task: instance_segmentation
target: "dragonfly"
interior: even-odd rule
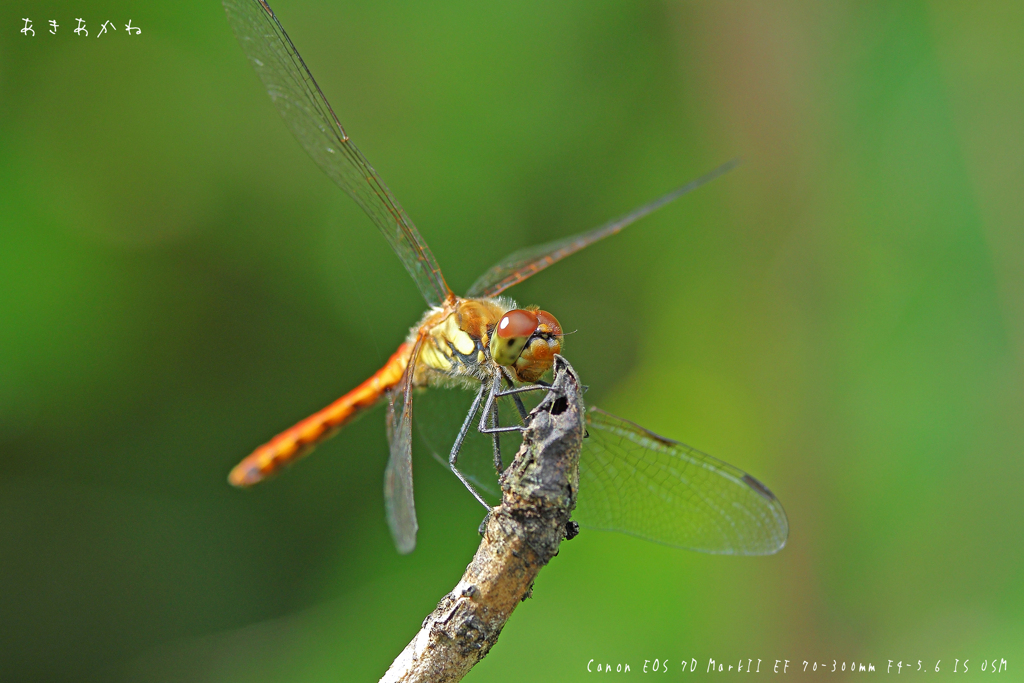
[[[229,483],[247,488],[280,471],[375,405],[385,403],[389,454],[384,483],[387,522],[400,554],[415,548],[417,528],[412,476],[413,398],[426,388],[456,390],[473,397],[450,450],[446,464],[489,511],[478,478],[467,476],[459,463],[460,452],[474,431],[492,441],[495,470],[502,471],[500,435],[523,430],[527,414],[521,397],[551,389],[543,379],[563,347],[564,330],[554,315],[533,305],[521,308],[502,292],[588,246],[611,235],[733,168],[733,161],[593,230],[513,253],[486,271],[461,298],[452,292],[426,242],[388,187],[348,136],[280,21],[265,0],[223,0],[229,24],[287,126],[319,167],[363,209],[388,242],[423,295],[429,308],[383,367],[339,399],[259,446],[230,472]],[[582,527],[616,531],[672,546],[719,554],[764,555],[780,551],[788,538],[788,521],[781,503],[764,484],[736,467],[591,406],[584,413],[587,433],[579,463],[579,490],[574,518]],[[502,418],[499,406],[512,403],[512,420]]]

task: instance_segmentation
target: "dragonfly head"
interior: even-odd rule
[[[500,365],[510,367],[520,381],[533,383],[540,379],[543,374],[552,367],[555,354],[560,353],[563,337],[561,328],[554,316],[545,311],[537,309],[512,309],[501,317],[491,337],[489,346],[492,359]]]

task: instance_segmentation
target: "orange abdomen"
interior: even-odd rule
[[[330,405],[282,432],[257,449],[234,467],[229,476],[229,481],[233,486],[246,487],[255,484],[311,451],[316,444],[330,437],[360,413],[376,404],[387,390],[399,383],[408,363],[412,345],[404,342],[383,367],[368,379]]]

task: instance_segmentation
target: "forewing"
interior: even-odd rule
[[[378,174],[350,140],[292,42],[269,6],[261,0],[223,0],[229,23],[278,110],[301,145],[328,176],[357,202],[375,223],[403,263],[430,306],[440,305],[450,292],[434,257],[420,234]]]
[[[732,160],[699,178],[675,190],[597,228],[562,239],[516,251],[485,272],[467,291],[466,297],[493,297],[570,255],[575,253],[596,242],[620,231],[625,227],[653,212],[677,198],[694,190],[737,166],[738,160]]]
[[[390,454],[385,473],[384,492],[387,521],[399,553],[407,554],[415,548],[418,525],[414,506],[411,445],[412,441],[412,377],[422,341],[417,340],[402,380],[388,395],[387,430]]]
[[[589,437],[585,439],[580,461],[580,488],[574,517],[582,526],[621,532],[668,545],[712,553],[747,555],[773,554],[785,545],[788,535],[788,522],[781,504],[763,484],[739,469],[680,443],[665,439],[633,423],[592,407],[587,411],[586,422]]]

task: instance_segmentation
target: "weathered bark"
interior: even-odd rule
[[[561,540],[576,533],[569,519],[577,501],[579,453],[584,435],[584,410],[579,379],[567,361],[556,356],[553,390],[531,413],[523,443],[511,466],[501,475],[503,501],[487,518],[482,542],[460,582],[425,620],[421,629],[380,681],[409,683],[423,681],[442,683],[460,680],[494,645],[505,623],[517,605],[531,595],[533,581],[540,569],[556,555]]]

